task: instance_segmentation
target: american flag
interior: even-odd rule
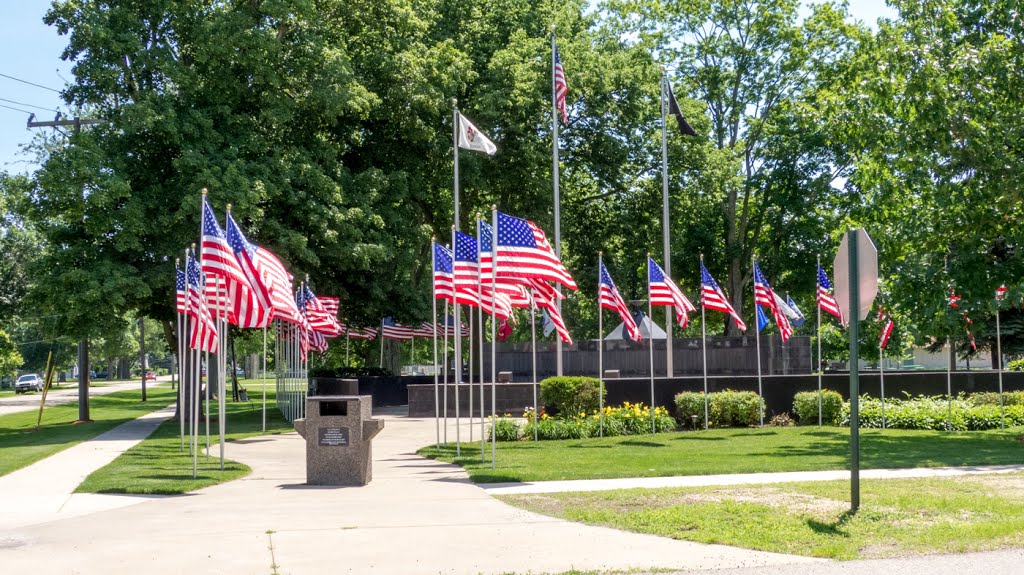
[[[543,231],[532,222],[497,212],[497,237],[496,256],[497,274],[499,278],[537,278],[560,283],[570,289],[576,290],[577,286],[569,273],[554,253]]]
[[[254,262],[255,267],[263,277],[270,294],[270,301],[273,308],[274,318],[291,323],[301,324],[305,321],[293,298],[292,289],[292,276],[288,273],[280,260],[270,251],[262,247],[257,247]]]
[[[186,312],[192,319],[190,331],[189,348],[212,353],[217,353],[218,347],[217,329],[203,298],[201,284],[200,266],[193,257],[188,257],[186,263],[187,298],[186,305]]]
[[[949,287],[948,303],[950,307],[955,309],[959,307],[961,296],[957,294],[952,286]]]
[[[186,274],[176,263],[176,311],[179,315],[185,313],[186,291]]]
[[[226,216],[226,232],[227,240],[247,281],[244,285],[236,282],[229,282],[228,288],[229,298],[237,320],[234,324],[244,328],[266,327],[271,321],[273,314],[269,290],[266,286],[262,275],[254,264],[256,246],[249,242],[229,211]]]
[[[965,326],[969,341],[972,351],[976,351],[977,347],[976,344],[975,339],[971,330],[971,326],[973,322],[968,315],[968,311],[965,310],[962,314],[965,322]]]
[[[455,292],[458,303],[479,306],[479,281],[478,244],[476,238],[470,235],[455,231],[453,275]]]
[[[833,287],[827,276],[822,268],[819,265],[817,269],[818,281],[817,297],[819,309],[839,319],[841,325],[845,325],[845,320],[841,310],[837,301],[833,296],[831,291]]]
[[[346,328],[347,336],[353,339],[374,340],[377,335],[377,328],[364,328],[348,326]]]
[[[533,306],[533,300],[527,287],[523,284],[511,284],[511,293],[506,292],[509,297],[510,303],[513,308],[529,308]]]
[[[513,308],[509,296],[501,291],[496,292],[492,292],[490,286],[486,285],[481,289],[480,296],[481,309],[488,314],[499,318],[506,319],[512,315]]]
[[[460,323],[458,330],[456,329],[454,316],[448,316],[447,319],[441,318],[435,326],[429,322],[424,322],[418,330],[416,335],[420,336],[422,332],[427,338],[435,335],[439,337],[455,337],[457,332],[463,337],[468,337],[468,326],[464,323]]]
[[[324,334],[314,330],[310,330],[307,334],[310,349],[317,352],[322,353],[326,352],[328,348],[328,343]]]
[[[338,315],[340,307],[340,301],[338,297],[317,296],[317,297],[324,309],[332,319],[336,319]]]
[[[563,123],[567,123],[566,101],[567,89],[567,84],[557,44],[553,42],[554,48],[554,60],[553,77],[555,96],[555,104],[557,109],[561,114]]]
[[[453,262],[453,256],[452,251],[441,245],[435,242],[433,245],[434,258],[433,279],[433,284],[434,298],[443,300],[453,302],[455,293],[454,283]]]
[[[339,336],[341,332],[340,324],[336,320],[323,305],[320,299],[312,291],[307,283],[303,283],[301,288],[303,292],[306,316],[312,330],[331,338]]]
[[[414,335],[414,328],[403,326],[394,321],[392,317],[386,317],[382,322],[382,333],[383,337],[388,339],[405,340],[405,341],[413,339]]]
[[[681,328],[685,329],[688,323],[688,313],[697,310],[654,259],[648,257],[649,283],[649,296],[651,305],[660,306],[674,306],[676,318]]]
[[[206,275],[222,277],[230,282],[237,282],[251,289],[248,278],[238,261],[231,246],[228,242],[225,232],[221,229],[205,196],[203,196],[202,205],[201,271]]]
[[[223,318],[233,324],[237,324],[237,317],[229,302],[229,295],[226,286],[226,281],[221,277],[205,273],[202,279],[205,302],[212,317],[216,320]]]
[[[493,273],[492,262],[492,247],[493,229],[487,222],[478,219],[478,243],[479,265],[479,274],[481,282],[489,281]]]
[[[701,294],[702,306],[707,309],[729,313],[734,320],[737,327],[742,331],[746,331],[746,325],[730,304],[721,289],[717,283],[707,270],[702,261],[701,264]]]
[[[560,338],[564,343],[571,344],[572,340],[571,336],[563,319],[558,312],[558,307],[554,297],[548,297],[550,292],[535,287],[533,290],[533,296],[538,306],[547,312],[547,316],[553,325]]]
[[[628,307],[616,287],[602,260],[599,260],[599,303],[602,308],[606,308],[618,312],[619,316],[623,323],[630,339],[634,341],[641,341],[641,335],[635,320],[630,313]]]
[[[880,336],[880,348],[884,349],[887,345],[894,327],[894,322],[881,308],[879,311],[879,321],[884,323]]]
[[[1003,283],[995,292],[995,299],[998,301],[1002,301],[1007,293],[1008,289]]]
[[[784,344],[793,334],[793,329],[787,317],[778,303],[781,301],[770,286],[756,262],[754,262],[753,267],[754,273],[755,305],[763,305],[768,307],[771,311],[778,328]]]

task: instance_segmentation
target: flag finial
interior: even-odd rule
[[[175,263],[176,267],[180,265],[180,258],[176,258]]]
[[[208,194],[208,189],[204,187],[205,188],[202,188],[201,193],[204,197],[205,196]]]
[[[458,102],[457,98],[453,97],[452,100],[453,107],[457,107]]]

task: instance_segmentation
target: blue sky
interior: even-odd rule
[[[54,29],[43,24],[42,19],[51,4],[47,0],[7,0],[4,7],[4,14],[0,21],[0,56],[0,83],[0,169],[12,172],[28,172],[35,168],[34,158],[20,151],[20,147],[31,140],[33,131],[26,128],[28,112],[35,113],[38,120],[52,119],[57,109],[68,112],[57,92],[16,81],[4,75],[58,90],[72,80],[71,66],[59,58],[66,44],[66,38],[58,35]],[[872,24],[881,16],[892,17],[894,13],[882,0],[850,0],[850,10],[854,17]]]

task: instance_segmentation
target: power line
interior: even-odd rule
[[[3,98],[0,98],[0,101],[6,102],[23,106],[26,106],[38,109],[49,111],[58,112],[59,110],[48,108],[22,102],[7,99]]]
[[[10,106],[5,105],[0,103],[0,107],[9,109],[21,112],[27,114],[32,115],[33,113],[31,112]]]
[[[55,92],[60,93],[60,90],[55,89],[45,86],[28,81],[8,75],[0,73],[0,77],[3,77],[19,82],[37,87]]]

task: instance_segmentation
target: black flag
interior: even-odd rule
[[[697,135],[693,128],[686,121],[675,99],[670,83],[666,82],[668,97],[668,112],[676,117],[681,134],[686,135],[693,136]]]

